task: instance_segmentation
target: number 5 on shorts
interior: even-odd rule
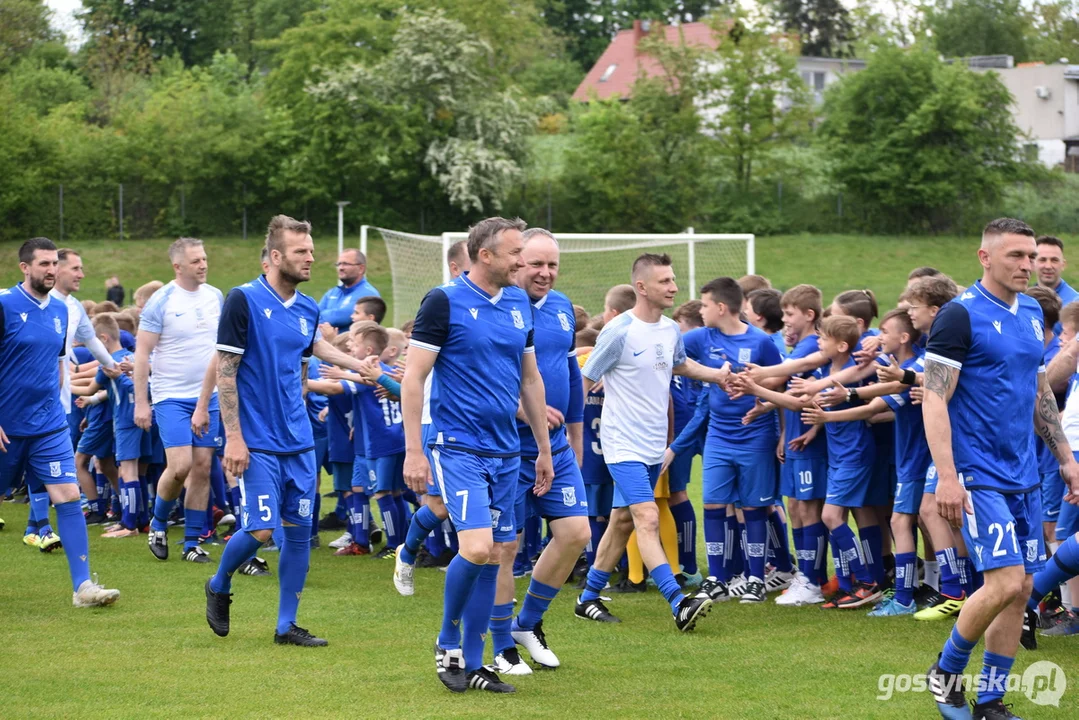
[[[264,522],[270,521],[272,517],[272,509],[264,502],[271,497],[268,495],[258,495],[257,498],[260,515],[260,519]]]
[[[466,522],[468,497],[469,490],[460,490],[455,493],[456,496],[462,498],[461,521],[462,523]]]

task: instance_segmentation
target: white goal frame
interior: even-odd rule
[[[636,249],[644,251],[652,247],[682,244],[687,246],[688,262],[688,289],[690,298],[695,298],[697,285],[696,270],[696,247],[699,243],[719,241],[746,241],[746,274],[755,274],[755,234],[695,233],[692,227],[683,233],[655,234],[627,233],[553,233],[556,238],[568,240],[598,240],[603,241],[622,240],[624,244],[605,248],[563,249],[564,253],[592,253]],[[452,244],[469,236],[466,232],[443,232],[441,236],[442,278],[444,283],[449,281],[449,268],[445,258]],[[360,249],[366,256],[369,229],[379,229],[374,226],[362,225],[360,235]]]

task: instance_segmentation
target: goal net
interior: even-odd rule
[[[591,314],[602,312],[605,295],[611,286],[630,282],[630,269],[635,258],[644,252],[665,253],[671,255],[679,289],[675,304],[697,297],[699,287],[715,277],[724,276],[738,277],[755,272],[755,236],[751,234],[605,234],[555,233],[560,249],[560,267],[556,288]],[[444,282],[448,275],[445,257],[451,244],[468,237],[464,232],[447,232],[439,236],[419,235],[372,227],[367,231],[382,238],[391,263],[394,323],[399,324],[414,316],[426,291]]]

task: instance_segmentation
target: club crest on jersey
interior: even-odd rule
[[[28,314],[26,313],[20,313],[20,316],[23,322],[26,322],[28,318]]]
[[[1028,539],[1026,542],[1026,562],[1033,563],[1039,560],[1039,543],[1038,539]]]
[[[513,320],[514,326],[519,329],[523,329],[525,327],[522,313],[516,309],[511,309],[511,316]]]
[[[1031,319],[1031,323],[1034,331],[1035,336],[1039,342],[1044,342],[1044,333],[1043,328],[1039,320],[1035,319]]]
[[[751,348],[739,348],[738,357],[738,362],[744,364],[750,362],[751,358]]]
[[[557,315],[561,326],[564,331],[570,331],[571,328],[568,317],[564,312],[558,312]]]
[[[49,465],[50,475],[53,477],[60,477],[62,473],[61,462],[50,462]]]
[[[54,324],[55,330],[58,334],[62,334],[62,330],[61,321],[59,317],[54,317]]]
[[[267,319],[271,318],[272,312],[272,310],[268,308],[264,308],[264,313]]]
[[[311,514],[311,500],[305,498],[299,500],[298,505],[298,513],[300,517],[309,517]]]
[[[563,504],[568,507],[574,507],[577,503],[574,487],[561,488]]]
[[[497,509],[491,508],[490,510],[492,530],[497,530],[499,525],[500,518],[503,511]]]
[[[306,335],[308,332],[308,326],[306,318],[301,317],[299,320],[301,334]]]
[[[663,343],[656,343],[654,347],[655,347],[656,359],[663,359],[664,355],[664,351],[665,349]]]

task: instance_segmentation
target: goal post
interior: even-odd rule
[[[713,278],[726,275],[735,277],[755,273],[755,235],[694,233],[691,229],[684,233],[652,234],[630,233],[554,233],[560,248],[560,269],[556,287],[591,314],[602,312],[606,292],[612,286],[629,282],[632,263],[643,252],[666,253],[671,256],[679,288],[676,303],[696,298],[698,287]],[[361,250],[365,252],[369,237],[380,237],[385,244],[391,267],[394,324],[399,324],[414,316],[425,293],[430,289],[448,280],[447,251],[455,243],[468,237],[465,232],[446,232],[439,235],[423,235],[364,225],[361,229]]]

